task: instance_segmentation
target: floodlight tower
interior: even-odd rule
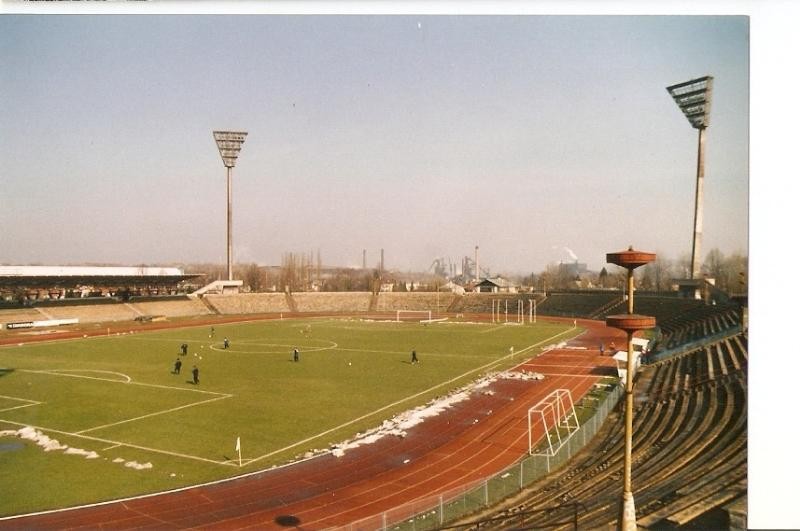
[[[698,149],[696,187],[693,243],[690,279],[698,279],[700,275],[700,251],[702,231],[702,208],[705,153],[705,131],[709,124],[713,79],[712,75],[703,77],[672,85],[666,88],[693,128],[698,129]]]
[[[654,328],[656,322],[654,317],[634,314],[634,280],[633,269],[655,260],[656,255],[652,253],[634,250],[631,245],[628,250],[614,253],[607,253],[607,262],[626,268],[628,272],[628,295],[627,314],[609,316],[605,319],[607,326],[621,329],[627,333],[627,359],[625,383],[626,402],[625,411],[625,428],[624,481],[619,528],[624,531],[637,531],[636,518],[631,479],[633,420],[633,378],[635,370],[635,365],[633,351],[633,335],[635,331]]]
[[[212,131],[220,154],[227,171],[227,266],[228,280],[233,280],[232,251],[232,169],[235,165],[239,153],[248,133],[240,131]]]

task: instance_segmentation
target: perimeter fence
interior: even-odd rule
[[[515,464],[492,476],[467,485],[463,485],[442,493],[417,499],[379,514],[336,528],[343,531],[427,531],[442,528],[446,524],[494,505],[564,465],[594,437],[625,391],[621,386],[617,385],[598,403],[594,414],[584,421],[577,433],[568,440],[555,455],[529,455]],[[458,529],[458,526],[449,526],[448,529]]]

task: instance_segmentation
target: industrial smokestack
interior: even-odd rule
[[[382,276],[384,269],[384,251],[383,247],[380,251],[380,273]]]
[[[366,269],[366,249],[363,249],[362,254],[362,269]]]
[[[478,252],[479,248],[476,244],[475,249],[475,280],[478,281],[480,276],[479,261]]]

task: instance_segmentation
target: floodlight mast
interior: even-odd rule
[[[700,277],[700,260],[702,232],[702,211],[705,153],[705,130],[709,124],[713,79],[711,75],[668,86],[667,90],[690,123],[692,127],[698,130],[698,147],[694,226],[690,279],[696,279]]]
[[[232,251],[232,169],[235,165],[239,153],[248,133],[241,131],[213,131],[213,135],[215,139],[219,152],[227,171],[227,266],[228,280],[233,280]]]

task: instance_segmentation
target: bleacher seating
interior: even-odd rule
[[[13,309],[4,309],[0,310],[0,324],[4,325],[10,322],[24,322],[45,319],[47,318],[45,316],[34,308],[17,308]]]
[[[283,293],[249,293],[247,294],[223,295],[205,295],[204,298],[218,313],[228,315],[274,313],[287,313],[291,311],[286,295]]]
[[[381,312],[401,310],[413,310],[439,312],[445,312],[450,306],[456,296],[451,292],[411,292],[409,293],[379,293],[377,300],[377,305],[376,310]]]
[[[340,313],[365,312],[369,310],[370,302],[373,295],[369,292],[296,292],[291,295],[296,307],[296,311],[303,313]]]
[[[151,300],[140,302],[132,302],[129,304],[143,315],[156,315],[168,317],[184,317],[202,315],[208,315],[213,313],[202,301],[197,298],[185,297],[186,298],[175,300],[162,300],[164,301]]]
[[[85,304],[77,305],[68,305],[48,306],[42,309],[53,319],[66,319],[77,318],[82,323],[95,323],[115,321],[132,321],[140,314],[126,303],[112,303],[92,305]]]
[[[547,298],[537,307],[538,314],[565,317],[588,317],[622,297],[618,292],[587,293],[575,292],[554,292],[548,294]]]
[[[634,418],[633,487],[639,528],[661,529],[687,525],[696,520],[705,522],[692,528],[724,528],[724,522],[707,520],[712,516],[725,520],[723,508],[747,495],[747,436],[746,335],[739,334],[710,345],[647,367],[638,378],[635,389],[637,406]],[[614,527],[617,521],[624,451],[622,407],[618,407],[595,438],[563,468],[527,488],[523,493],[504,503],[495,513],[494,529],[511,529],[519,525],[523,515],[526,528],[549,528],[556,522],[570,522],[575,506],[568,502],[577,501],[582,505],[578,515],[578,527],[588,529]],[[496,515],[505,516],[507,524],[500,524]],[[550,511],[531,511],[543,507],[552,507]]]
[[[508,293],[468,293],[463,296],[457,309],[451,308],[451,311],[456,311],[459,313],[482,313],[491,314],[494,301],[500,301],[500,310],[502,314],[505,310],[507,301],[509,314],[516,314],[518,306],[518,301],[524,302],[524,314],[528,316],[530,301],[534,299],[538,302],[542,300],[542,296],[537,294],[523,293],[510,294]]]

